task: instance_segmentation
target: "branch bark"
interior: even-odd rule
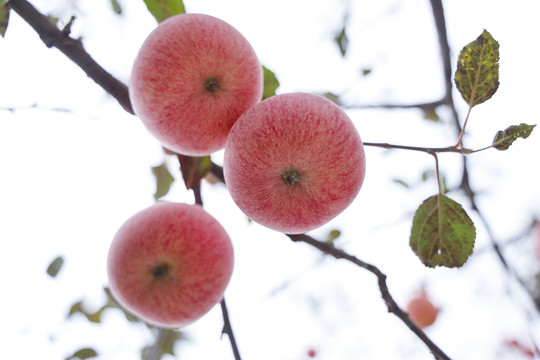
[[[134,113],[130,101],[127,86],[113,76],[102,67],[88,54],[79,40],[74,39],[69,36],[69,26],[62,31],[44,15],[39,12],[35,7],[25,0],[9,0],[8,5],[32,27],[39,35],[41,39],[47,47],[55,47],[64,54],[82,69],[85,73],[108,93],[114,97],[126,111],[132,114]]]
[[[348,253],[335,247],[332,243],[324,242],[319,241],[305,234],[300,234],[296,235],[286,234],[292,241],[299,242],[303,242],[312,246],[324,253],[338,259],[344,259],[372,273],[377,277],[379,289],[389,312],[395,315],[406,324],[411,331],[416,334],[419,339],[424,342],[437,359],[446,360],[450,359],[425,333],[422,329],[420,329],[398,305],[391,295],[386,282],[386,275],[380,271],[377,267],[371,264],[367,263]]]

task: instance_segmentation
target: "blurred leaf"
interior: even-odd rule
[[[320,95],[330,100],[336,104],[337,105],[341,105],[341,101],[340,100],[339,95],[335,94],[331,92],[326,92]]]
[[[7,3],[3,3],[1,4],[0,5],[0,36],[4,37],[8,26],[10,12],[10,8],[8,4]]]
[[[422,181],[426,181],[436,176],[436,171],[433,169],[429,169],[422,172],[422,174],[421,179],[422,177]]]
[[[68,318],[76,314],[81,314],[86,317],[88,321],[95,323],[101,323],[101,317],[104,311],[109,308],[121,310],[124,314],[127,320],[131,322],[136,322],[141,320],[132,315],[119,305],[112,297],[108,288],[103,288],[107,296],[107,300],[105,304],[95,312],[91,312],[84,308],[83,301],[79,301],[73,304],[70,309],[68,313]]]
[[[264,87],[263,88],[263,99],[265,99],[275,95],[276,91],[280,84],[274,72],[263,66]]]
[[[177,155],[180,162],[180,167],[183,178],[187,189],[194,189],[206,175],[212,167],[212,162],[210,156],[198,157],[194,157],[181,155]]]
[[[326,241],[330,243],[334,242],[337,239],[341,236],[341,231],[336,229],[332,230],[329,233]]]
[[[154,194],[155,201],[166,195],[169,191],[171,186],[175,179],[169,171],[166,165],[166,161],[160,165],[152,167],[152,174],[154,175],[156,182],[156,190]]]
[[[159,23],[168,18],[174,15],[181,14],[185,13],[184,5],[182,0],[144,0],[145,3],[148,9],[157,21]]]
[[[455,82],[464,99],[471,108],[491,98],[498,88],[499,84],[499,44],[491,35],[488,31],[484,30],[482,34],[474,41],[465,46],[461,51],[458,60],[457,69],[455,75]]]
[[[523,123],[519,125],[513,125],[509,127],[503,131],[498,131],[495,136],[493,142],[493,147],[499,150],[507,150],[512,144],[515,141],[519,138],[525,139],[530,136],[533,130],[536,125],[530,125]]]
[[[431,107],[429,108],[423,108],[423,113],[424,119],[436,122],[440,122],[440,118],[437,113],[435,107]]]
[[[117,309],[121,310],[124,314],[124,315],[129,322],[136,322],[140,321],[139,319],[130,313],[120,305],[116,302],[116,301],[112,296],[112,295],[107,287],[103,289],[107,296],[107,302],[102,308],[102,310],[107,309],[105,308]]]
[[[122,9],[118,1],[119,0],[109,0],[111,1],[111,5],[113,9],[114,12],[119,15],[122,13]]]
[[[334,39],[339,49],[342,56],[345,56],[347,51],[349,40],[346,31],[346,26],[343,26],[341,30],[338,35],[336,35]]]
[[[77,351],[71,356],[65,359],[68,360],[82,359],[81,360],[92,358],[97,356],[97,352],[93,349],[91,348],[84,348]]]
[[[408,189],[409,187],[410,189],[410,185],[406,182],[403,180],[396,178],[392,179],[393,182],[397,184],[401,185]]]
[[[104,307],[100,308],[98,311],[94,312],[88,312],[85,308],[84,310],[82,301],[80,301],[73,304],[68,314],[68,318],[75,314],[79,313],[83,315],[91,322],[96,323],[100,323],[101,321],[101,316],[102,312],[104,309]]]
[[[49,276],[54,277],[58,274],[62,267],[64,263],[64,260],[62,256],[58,256],[51,262],[46,271]]]
[[[372,73],[372,69],[368,68],[363,68],[361,72],[362,75],[365,76],[366,76]]]
[[[161,346],[160,346],[158,355],[155,359],[160,359],[166,354],[170,355],[175,356],[174,349],[175,344],[180,340],[185,340],[187,339],[181,331],[160,329],[162,333],[158,335],[159,339],[155,340],[160,342]],[[152,355],[153,347],[156,345],[150,345],[143,348],[141,352],[141,356],[142,360],[150,360],[150,355]]]
[[[454,267],[461,267],[467,260],[473,251],[476,234],[476,230],[472,221],[460,205],[443,194],[438,194],[426,199],[416,212],[414,218],[411,232],[410,243],[411,248],[426,266],[431,267],[439,266]]]

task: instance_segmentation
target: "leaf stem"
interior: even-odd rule
[[[455,146],[453,147],[456,149],[462,149],[462,147],[461,146],[467,123],[472,109],[472,105],[469,105],[469,108],[467,113],[463,124],[462,129],[458,138],[458,140]],[[475,97],[471,97],[472,100]]]
[[[439,163],[437,153],[431,153],[433,156],[435,160],[436,178],[436,179],[438,186],[438,190],[439,194],[442,194],[443,192],[440,176],[439,167]]]

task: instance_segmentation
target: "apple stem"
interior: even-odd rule
[[[287,170],[282,176],[284,183],[288,185],[288,186],[292,186],[300,182],[300,177],[301,179],[299,172],[296,170]]]

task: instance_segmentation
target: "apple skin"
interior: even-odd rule
[[[407,312],[411,320],[419,327],[423,329],[433,324],[437,317],[440,310],[439,308],[435,307],[429,298],[425,290],[421,290],[419,294],[410,300],[407,306]]]
[[[250,107],[261,100],[263,89],[263,76],[262,67],[253,49],[245,37],[231,25],[217,18],[202,14],[180,14],[167,19],[158,25],[149,35],[142,45],[134,62],[129,87],[129,94],[135,113],[141,120],[149,132],[167,148],[181,154],[193,156],[207,155],[223,148],[230,129],[239,116]]]
[[[224,176],[230,195],[239,208],[252,220],[271,229],[290,234],[297,234],[307,232],[323,225],[342,212],[354,200],[362,185],[365,174],[365,155],[362,141],[353,123],[343,110],[329,100],[319,95],[298,92],[276,95],[258,103],[243,114],[231,129],[224,151]]]
[[[120,228],[111,243],[107,261],[107,266],[110,291],[114,298],[128,311],[151,325],[163,328],[176,328],[185,326],[197,320],[205,314],[217,303],[221,301],[232,274],[234,261],[233,248],[230,238],[220,223],[198,205],[167,202],[159,202],[131,216]]]

